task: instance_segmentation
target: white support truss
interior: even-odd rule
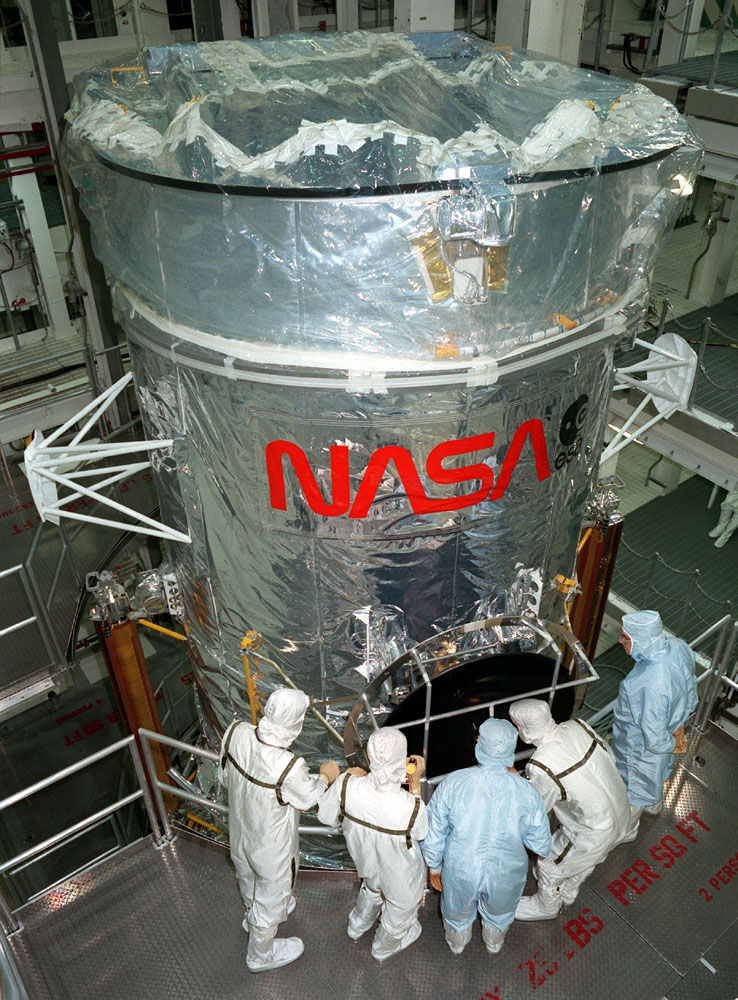
[[[653,344],[636,338],[635,345],[648,349],[649,355],[644,361],[616,370],[613,391],[636,388],[642,391],[645,395],[605,448],[601,457],[601,464],[618,453],[640,434],[644,433],[661,420],[666,420],[679,410],[688,409],[697,367],[697,356],[684,339],[672,333],[659,336]],[[637,419],[651,402],[657,410],[656,414],[631,432]],[[636,378],[637,374],[646,378]]]
[[[150,466],[149,453],[171,448],[174,442],[170,439],[101,443],[97,441],[83,441],[84,436],[132,380],[132,374],[128,373],[58,428],[46,440],[38,429],[24,452],[24,466],[34,501],[42,520],[58,524],[61,518],[77,520],[185,543],[191,543],[190,536],[151,518],[100,492],[106,487],[127,479]],[[69,504],[82,497],[86,497],[124,516],[127,520],[116,520],[65,509]],[[83,424],[69,443],[59,447],[53,443],[78,422]],[[125,456],[142,456],[147,456],[138,460],[127,459],[119,464],[107,464],[102,467],[89,467],[93,463]],[[61,495],[59,487],[64,487],[71,492]],[[91,480],[84,486],[82,480]]]

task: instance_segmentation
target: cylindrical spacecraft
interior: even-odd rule
[[[249,714],[239,641],[252,629],[284,673],[319,701],[358,692],[397,654],[438,632],[487,616],[529,613],[559,622],[564,608],[554,578],[572,576],[582,512],[598,469],[616,341],[642,312],[653,262],[690,189],[702,151],[677,110],[642,86],[565,66],[460,34],[410,36],[358,33],[147,48],[133,67],[94,69],[78,78],[66,138],[67,161],[92,227],[95,250],[112,277],[116,313],[126,331],[147,436],[174,440],[174,447],[153,460],[163,517],[193,539],[170,547],[197,656],[198,684],[206,731],[215,738],[235,714]],[[515,690],[530,690],[522,670]]]

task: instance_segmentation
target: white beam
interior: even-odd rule
[[[74,330],[70,321],[65,296],[60,277],[36,173],[31,172],[10,178],[12,194],[23,203],[22,213],[29,232],[38,268],[38,274],[45,302],[38,303],[40,307],[47,315],[47,320],[54,333],[61,336],[73,334]],[[13,169],[20,170],[33,165],[30,158],[20,158],[12,161]],[[12,146],[13,142],[7,142],[13,137],[5,137],[5,146]]]
[[[695,55],[701,19],[706,0],[669,0],[665,4],[665,16],[661,23],[663,31],[657,65],[671,65]]]
[[[496,18],[495,43],[499,45],[510,45],[514,47],[524,47],[525,42],[526,12],[526,3],[522,0],[498,0]]]
[[[116,527],[184,543],[192,541],[188,535],[151,518],[100,492],[103,488],[108,487],[142,471],[151,464],[148,459],[94,469],[89,464],[126,454],[138,454],[169,449],[174,445],[172,440],[121,442],[80,441],[81,437],[104,411],[113,405],[132,377],[129,373],[71,417],[45,441],[39,430],[35,432],[25,451],[23,468],[29,482],[32,496],[42,520],[58,524],[62,517]],[[130,518],[128,522],[114,521],[65,509],[74,501],[83,496]],[[70,443],[62,446],[52,445],[65,431],[86,418],[86,422]],[[79,479],[97,479],[85,487]],[[64,487],[70,492],[61,496],[57,487]]]
[[[239,40],[241,37],[241,17],[239,8],[235,0],[220,0],[220,13],[222,29],[222,35],[224,40]]]
[[[336,0],[336,18],[338,31],[354,31],[359,29],[359,4],[362,0]]]
[[[528,48],[532,51],[556,58],[572,65],[578,65],[582,31],[586,0],[529,0],[498,0],[495,44]]]

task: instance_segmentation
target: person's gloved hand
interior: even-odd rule
[[[687,747],[687,740],[683,724],[673,735],[674,736],[675,744],[674,753],[679,754],[686,753]]]
[[[338,763],[334,761],[330,761],[322,764],[320,767],[319,772],[326,780],[328,785],[332,784],[338,777],[340,773],[340,769]]]
[[[417,795],[420,791],[420,779],[425,770],[425,759],[420,755],[409,755],[406,760],[406,771],[408,779],[408,788],[411,793]]]
[[[345,773],[351,775],[355,775],[361,777],[365,777],[369,772],[359,766],[355,766],[347,769]]]
[[[429,880],[431,885],[434,890],[438,892],[442,892],[442,882],[441,873],[437,872],[429,871]]]

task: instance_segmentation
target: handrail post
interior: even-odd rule
[[[710,693],[714,684],[714,675],[719,669],[719,662],[721,658],[729,623],[729,619],[725,619],[718,634],[709,669],[709,676],[705,685],[703,696],[697,710],[695,721],[695,727],[701,731],[703,731],[706,725],[706,718],[709,713],[707,708],[710,697]]]
[[[686,408],[687,412],[691,412],[693,407],[694,398],[696,393],[697,382],[698,378],[704,367],[704,357],[708,334],[712,326],[710,317],[706,317],[702,324],[700,335],[700,342],[693,380],[691,385]]]
[[[599,20],[595,45],[594,62],[594,70],[598,72],[601,62],[602,47],[604,35],[604,29],[608,4],[608,0],[601,0],[600,5]]]
[[[424,776],[427,772],[430,722],[432,699],[432,683],[425,666],[416,650],[413,648],[411,652],[412,657],[422,676],[426,687],[425,710],[423,723],[424,727],[423,734],[423,755],[425,763]],[[425,783],[427,789],[427,780]]]
[[[677,63],[682,63],[685,58],[686,48],[689,36],[695,0],[691,0],[691,2],[687,2],[684,21],[682,25],[681,32],[680,46],[677,59]]]
[[[738,621],[735,621],[723,653],[720,647],[720,642],[716,647],[711,664],[712,676],[709,680],[703,703],[698,713],[698,720],[696,726],[701,732],[705,731],[710,720],[719,693],[721,689],[721,681],[723,665],[728,663],[735,647],[738,636]],[[724,629],[720,638],[724,637]]]
[[[40,596],[36,579],[32,569],[27,565],[23,565],[19,572],[20,581],[32,612],[36,618],[39,632],[48,656],[54,666],[64,662],[64,656],[59,646],[57,637],[49,624],[47,611]]]
[[[150,780],[150,786],[160,819],[164,830],[165,840],[171,841],[175,838],[170,824],[162,793],[157,784],[157,776],[150,744],[148,731],[144,729],[139,729],[138,734],[141,740],[141,745],[147,773]]]
[[[714,88],[726,29],[729,27],[732,11],[732,4],[726,4],[721,17],[713,56],[709,78],[707,84],[708,89]]]
[[[710,663],[710,675],[705,686],[705,692],[699,710],[699,724],[697,728],[702,732],[707,726],[708,719],[712,708],[712,691],[719,689],[720,684],[716,677],[720,672],[720,665],[727,636],[730,622],[726,620],[720,630]]]
[[[650,68],[652,62],[661,25],[662,6],[661,2],[657,2],[654,18],[653,25],[642,70],[643,75],[647,75],[647,73]]]
[[[684,599],[682,611],[677,628],[677,632],[680,636],[683,631],[683,627],[695,587],[701,574],[699,569],[695,569],[692,576],[685,599]]]
[[[144,803],[151,827],[155,843],[159,846],[162,842],[161,834],[145,772],[138,749],[134,740],[129,746],[132,760],[135,771],[142,793]]]
[[[651,558],[651,564],[642,597],[642,602],[645,606],[646,599],[651,588],[652,587],[657,564],[660,560],[660,555],[656,551]]]
[[[65,525],[61,521],[57,526],[58,532],[62,540],[63,549],[66,554],[73,572],[76,584],[79,588],[84,581],[84,576],[80,573],[71,545],[71,541],[67,533]]]
[[[0,890],[0,919],[7,934],[12,934],[20,929],[20,924],[4,897]]]
[[[375,732],[378,731],[379,727],[377,723],[368,698],[365,691],[363,691],[361,696],[366,708],[369,719]]]
[[[554,696],[558,680],[561,664],[563,657],[563,651],[559,648],[556,659],[549,697],[549,708],[553,705]]]

